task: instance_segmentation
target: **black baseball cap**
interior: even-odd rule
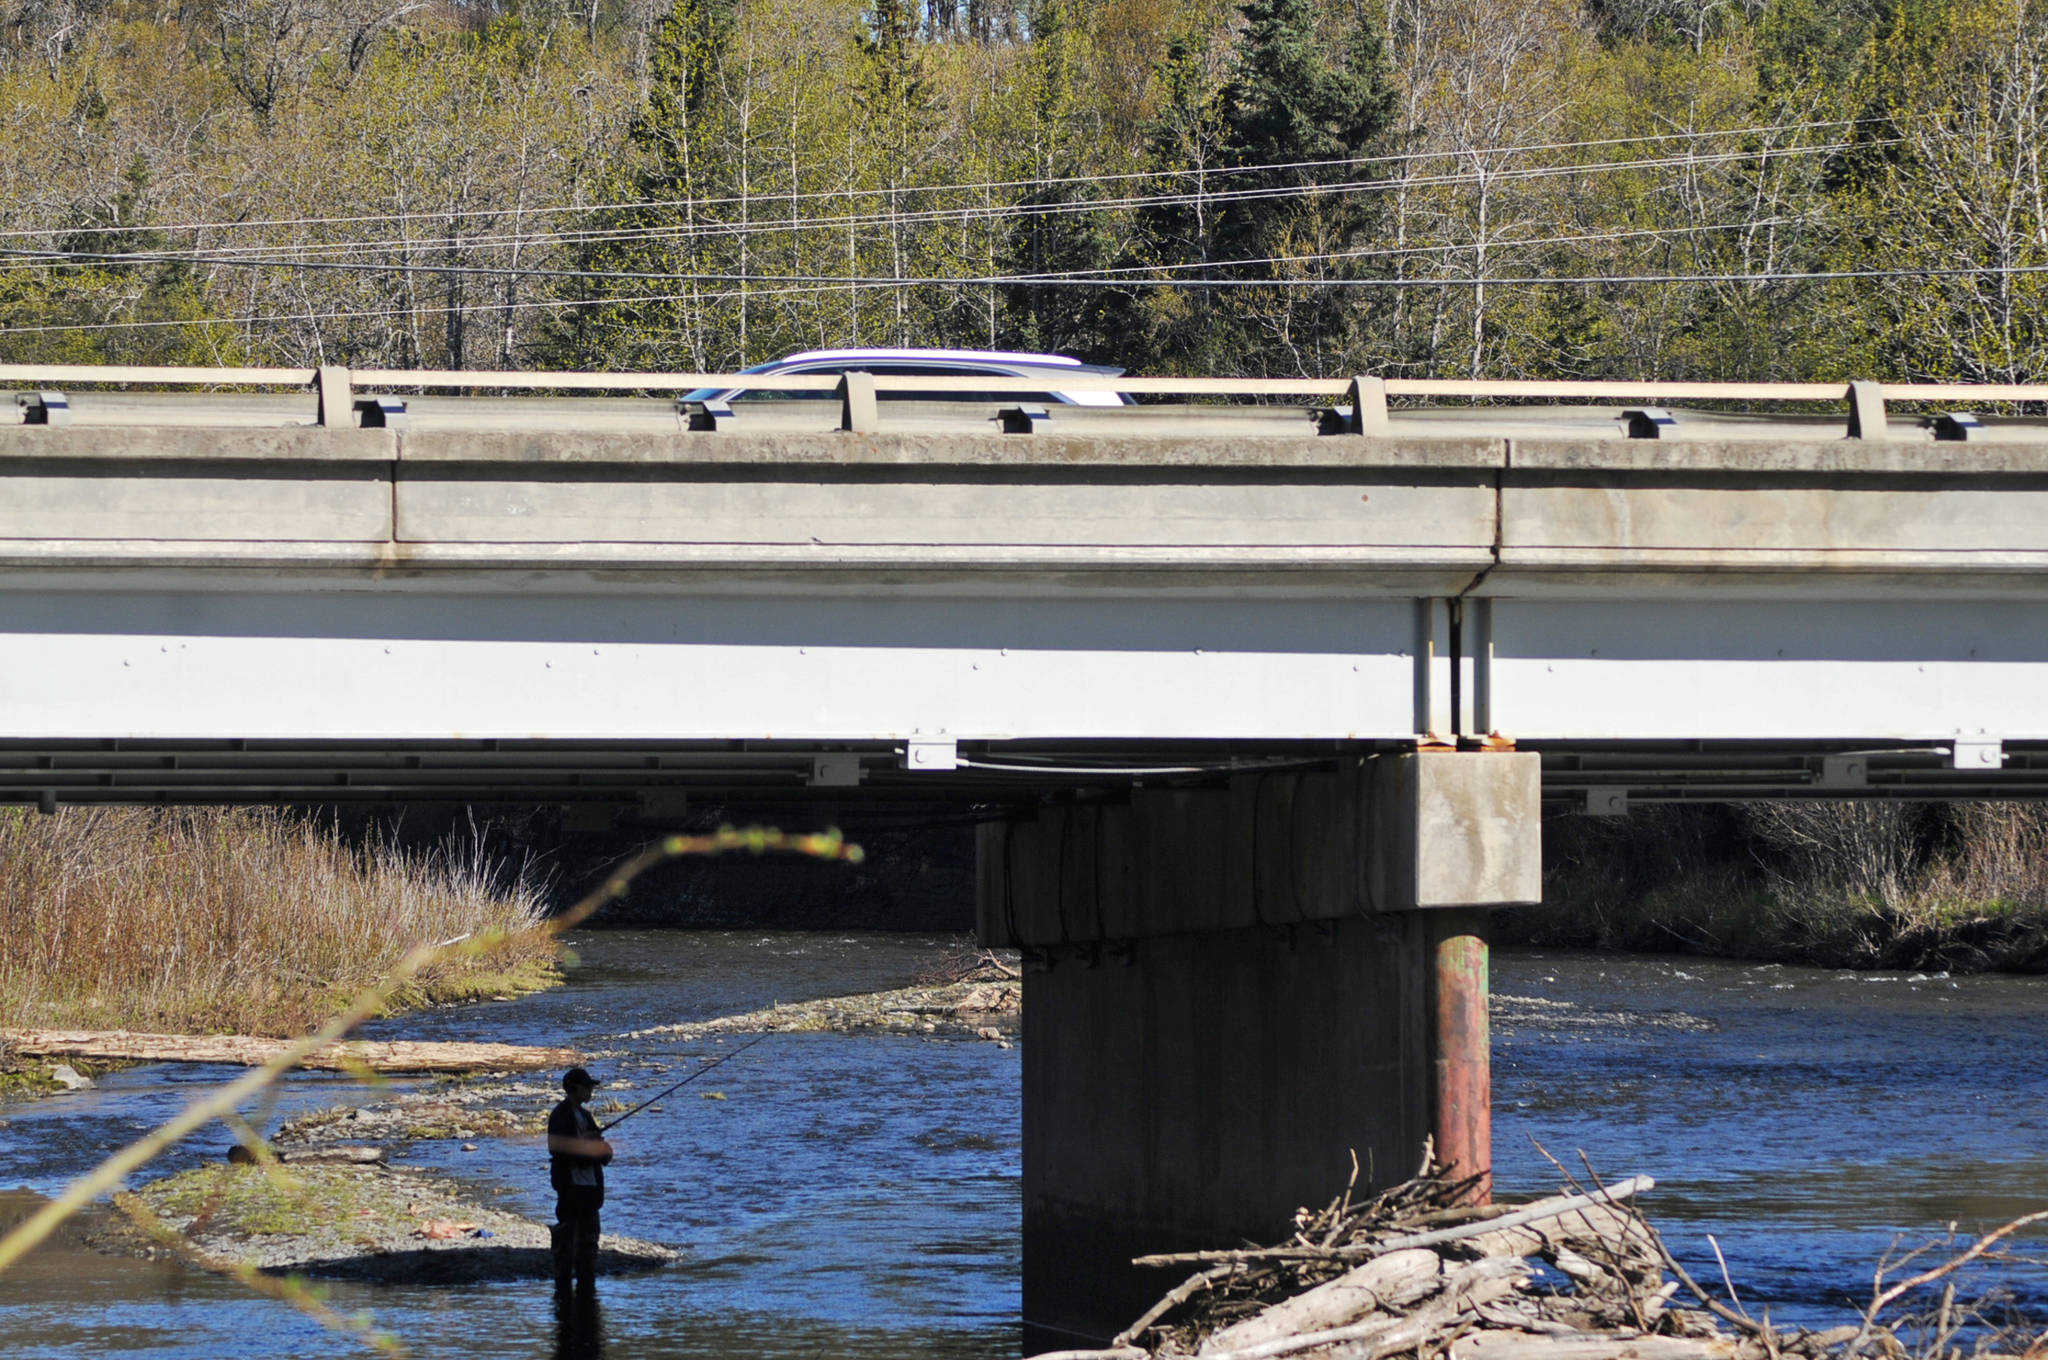
[[[579,1086],[595,1087],[602,1084],[582,1066],[576,1066],[569,1069],[562,1078],[562,1086],[566,1090]]]

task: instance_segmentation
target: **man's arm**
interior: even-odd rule
[[[613,1150],[608,1141],[600,1137],[584,1137],[550,1133],[548,1137],[548,1150],[552,1154],[582,1157],[608,1164],[613,1159]]]

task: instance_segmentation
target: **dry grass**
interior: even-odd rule
[[[540,930],[542,903],[531,884],[504,881],[473,854],[407,855],[388,848],[352,848],[332,832],[272,810],[68,809],[53,817],[2,809],[0,816],[0,1025],[288,1036],[305,1032],[391,968],[411,947],[498,927],[524,936],[513,949],[482,960],[457,955],[432,966],[395,1000],[402,1006],[535,985],[552,969],[553,939]]]
[[[1917,804],[1870,802],[1762,802],[1734,809],[1652,808],[1612,822],[1578,821],[1547,844],[1546,906],[1509,922],[1505,937],[1552,943],[1686,951],[1847,967],[2048,970],[2048,806],[2028,803]]]

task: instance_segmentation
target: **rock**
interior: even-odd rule
[[[461,1150],[465,1152],[474,1152],[478,1150],[478,1145],[473,1142],[466,1142],[461,1145]]]
[[[89,1078],[84,1076],[69,1064],[61,1062],[53,1065],[51,1072],[52,1079],[69,1091],[74,1091],[93,1088],[94,1082]]]
[[[983,1026],[976,1030],[977,1037],[987,1040],[1000,1040],[1002,1036],[1001,1031],[993,1026]]]
[[[468,1221],[459,1221],[448,1219],[432,1219],[422,1222],[414,1231],[414,1236],[437,1240],[449,1240],[466,1236],[478,1231],[478,1224]]]

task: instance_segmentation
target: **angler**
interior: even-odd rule
[[[600,1082],[581,1066],[572,1067],[563,1076],[565,1098],[554,1107],[547,1121],[550,1179],[557,1196],[556,1221],[551,1230],[551,1248],[557,1292],[566,1293],[573,1283],[579,1293],[592,1294],[601,1229],[599,1212],[604,1200],[604,1168],[613,1160],[614,1150],[604,1135],[629,1118],[768,1038],[762,1034],[660,1091],[601,1126],[585,1107]]]
[[[556,1291],[568,1292],[572,1277],[579,1292],[593,1293],[604,1190],[603,1168],[611,1162],[614,1151],[586,1106],[599,1082],[584,1068],[576,1065],[563,1074],[564,1099],[553,1108],[547,1122],[551,1183],[557,1194],[556,1221],[551,1230],[551,1245]]]

